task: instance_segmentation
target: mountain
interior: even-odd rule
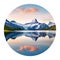
[[[48,23],[50,24],[41,23],[37,21],[39,20],[35,19],[31,22],[23,24],[18,23],[13,20],[14,21],[9,21],[6,19],[5,25],[4,29],[7,30],[56,30],[56,28],[55,23],[51,22]]]
[[[55,23],[51,22],[49,22],[48,27],[49,25],[49,30],[56,30],[56,26]]]
[[[55,23],[51,22],[49,22],[48,25],[50,27],[55,25]]]
[[[48,29],[50,27],[46,24],[44,23],[40,23],[36,20],[38,19],[34,19],[32,22],[28,23],[27,23],[24,25],[28,27],[28,30],[41,30]]]
[[[8,21],[6,18],[5,27],[4,29],[7,30],[24,30],[24,26],[21,24],[17,23],[14,21]]]
[[[49,30],[56,30],[56,25],[54,25],[50,27]]]

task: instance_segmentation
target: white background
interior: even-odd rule
[[[0,60],[60,60],[60,0],[0,0]],[[41,54],[36,56],[24,56],[17,53],[11,49],[5,40],[4,33],[4,24],[5,20],[11,11],[17,7],[21,5],[23,5],[24,4],[35,4],[39,5],[43,7],[49,11],[53,17],[55,21],[57,29],[56,34],[55,40],[54,41],[50,48],[48,50]]]

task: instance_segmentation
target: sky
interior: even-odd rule
[[[10,21],[15,20],[16,22],[24,24],[32,21],[36,18],[39,22],[44,23],[54,22],[53,18],[52,17],[48,11],[42,7],[37,5],[31,4],[25,4],[27,5],[23,5],[18,7],[12,11],[9,15],[7,19]]]

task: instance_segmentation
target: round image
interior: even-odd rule
[[[47,10],[40,6],[33,4],[25,4],[27,5],[23,5],[18,7],[11,12],[8,16],[5,22],[4,28],[4,32],[6,40],[6,41],[10,46],[13,50],[20,54],[28,56],[32,56],[40,54],[47,50],[51,45],[55,37],[56,33],[55,34],[56,30],[56,26],[54,22],[53,18]]]

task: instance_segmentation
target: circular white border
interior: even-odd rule
[[[60,26],[59,19],[60,18],[59,15],[60,17],[59,13],[60,9],[59,11],[59,6],[58,3],[59,3],[60,4],[59,2],[57,3],[57,0],[47,0],[49,1],[45,0],[0,0],[0,59],[3,60],[13,60],[11,59],[16,60],[38,60],[36,59],[43,60],[59,60],[60,59],[59,54],[60,56],[59,52],[60,54],[60,46],[59,48],[60,43],[59,36],[60,38],[59,31]],[[33,56],[24,56],[17,53],[11,49],[5,40],[4,33],[4,26],[5,20],[12,10],[13,10],[17,7],[21,5],[25,5],[23,4],[35,4],[39,5],[43,7],[49,11],[53,17],[55,21],[57,28],[55,40],[52,45],[48,50],[43,53],[39,55]]]

